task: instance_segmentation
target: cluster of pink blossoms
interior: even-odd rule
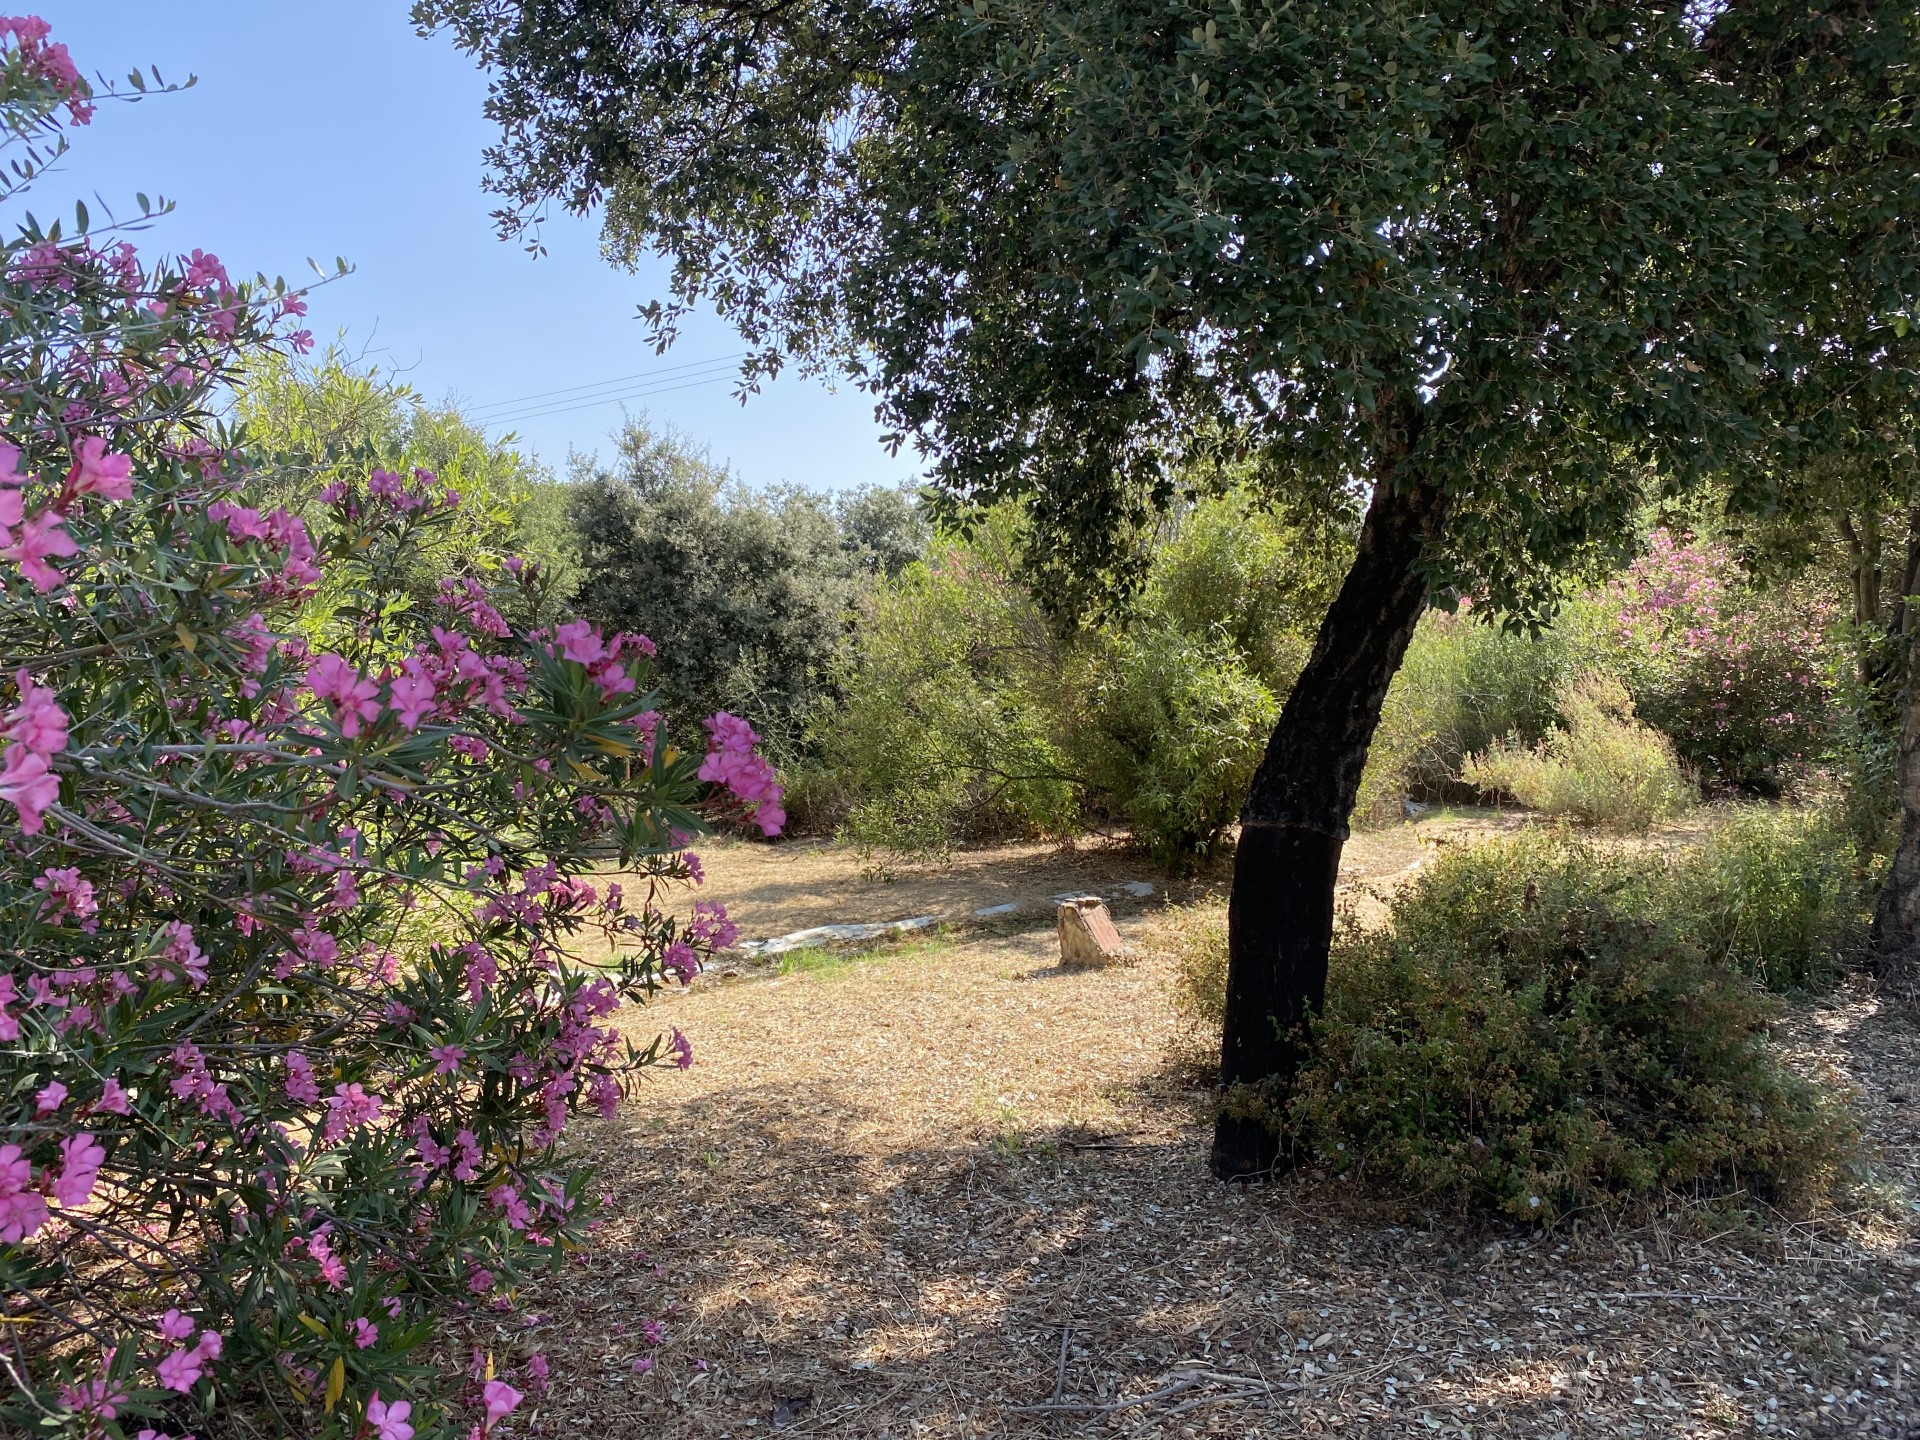
[[[15,445],[0,443],[0,557],[14,561],[35,589],[44,593],[58,588],[65,578],[50,561],[74,556],[78,549],[65,528],[68,512],[82,496],[93,494],[110,501],[131,498],[130,457],[108,454],[105,440],[89,435],[75,441],[71,467],[57,495],[48,505],[27,517],[21,488],[28,478],[19,471],[20,451]]]
[[[697,774],[701,780],[724,785],[746,808],[765,835],[776,836],[785,825],[784,790],[777,780],[773,768],[755,748],[759,738],[747,721],[723,711],[715,714],[704,722],[710,734],[710,748]]]
[[[66,1137],[61,1141],[59,1167],[49,1166],[36,1181],[31,1164],[17,1144],[0,1145],[0,1243],[18,1243],[37,1233],[49,1221],[48,1196],[67,1209],[82,1207],[90,1200],[105,1153],[92,1135],[82,1130]],[[45,1116],[55,1113],[65,1098],[64,1086],[54,1094],[43,1093],[42,1106],[35,1107]]]
[[[0,798],[16,807],[22,832],[31,836],[44,828],[44,814],[58,800],[59,780],[52,768],[52,758],[66,749],[70,717],[53,699],[51,690],[36,684],[28,670],[20,669],[15,676],[20,702],[7,713],[0,735],[10,742],[0,758]]]
[[[39,16],[21,17],[0,17],[0,38],[10,38],[16,46],[19,57],[28,73],[48,84],[65,100],[72,123],[87,125],[95,113],[88,88],[63,43],[46,41],[52,27]]]
[[[620,631],[610,640],[603,638],[598,628],[585,621],[573,621],[556,627],[552,639],[559,653],[566,659],[581,664],[597,687],[604,702],[634,691],[637,686],[622,658],[623,651],[645,658],[652,658],[656,653],[656,646],[646,635]]]

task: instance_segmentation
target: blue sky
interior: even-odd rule
[[[596,222],[559,217],[545,228],[548,256],[537,260],[495,235],[478,157],[492,134],[481,114],[485,77],[446,41],[418,39],[399,0],[44,0],[38,7],[85,73],[118,79],[134,66],[157,65],[169,81],[199,76],[193,89],[132,104],[103,104],[92,126],[74,131],[64,174],[36,188],[34,210],[49,220],[75,195],[127,214],[137,190],[174,199],[178,210],[137,241],[144,251],[213,250],[233,272],[308,277],[307,259],[347,258],[357,272],[315,293],[309,323],[322,343],[344,329],[347,343],[436,400],[450,396],[511,421],[526,446],[559,469],[570,447],[605,450],[622,412],[613,402],[531,415],[601,393],[592,389],[512,407],[503,402],[635,376],[630,386],[682,384],[631,402],[703,443],[752,484],[791,481],[819,488],[908,480],[917,469],[908,453],[892,458],[879,443],[870,400],[845,385],[837,391],[790,374],[741,407],[725,382],[685,384],[725,368],[690,368],[739,353],[737,336],[713,317],[696,317],[665,358],[646,347],[635,307],[665,292],[664,266],[628,275],[599,260]]]

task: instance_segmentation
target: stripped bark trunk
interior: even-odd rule
[[[1405,475],[1377,486],[1360,533],[1355,560],[1320,628],[1312,653],[1288,696],[1243,809],[1229,908],[1229,960],[1221,1068],[1222,1085],[1287,1085],[1305,1056],[1304,1022],[1324,1001],[1339,861],[1369,748],[1387,691],[1429,597],[1419,561],[1445,520],[1445,495],[1418,477]],[[1259,1119],[1227,1112],[1218,1119],[1211,1158],[1213,1173],[1222,1179],[1250,1180],[1273,1172],[1281,1159],[1273,1131]]]

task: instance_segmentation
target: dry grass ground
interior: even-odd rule
[[[1696,1218],[1652,1218],[1622,1229],[1591,1218],[1542,1234],[1367,1203],[1311,1173],[1256,1189],[1223,1188],[1205,1175],[1205,1092],[1169,1058],[1180,1050],[1163,959],[1103,972],[1057,969],[1049,909],[1042,903],[998,922],[887,951],[706,988],[628,1018],[638,1037],[673,1022],[691,1035],[700,1059],[686,1074],[661,1074],[612,1121],[582,1128],[613,1201],[602,1245],[481,1328],[503,1365],[540,1350],[553,1365],[552,1389],[515,1418],[521,1434],[728,1437],[1451,1435],[1920,1435],[1920,1227],[1916,1227],[1920,1035],[1864,993],[1798,1014],[1790,1044],[1858,1086],[1888,1195],[1849,1214],[1709,1236]],[[721,846],[708,856],[709,886],[758,936],[819,923],[960,910],[1150,876],[1134,859],[1098,849],[1060,857],[1031,847],[961,857],[955,872],[869,885],[845,854],[820,846]],[[1357,841],[1350,884],[1389,883],[1461,821],[1443,821]],[[1142,939],[1159,897],[1117,911],[1124,936]],[[665,1345],[648,1346],[645,1321],[665,1321]]]

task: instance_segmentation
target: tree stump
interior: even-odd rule
[[[1064,901],[1057,908],[1057,923],[1062,969],[1098,968],[1122,963],[1130,954],[1118,934],[1104,901],[1099,896],[1082,896]]]

